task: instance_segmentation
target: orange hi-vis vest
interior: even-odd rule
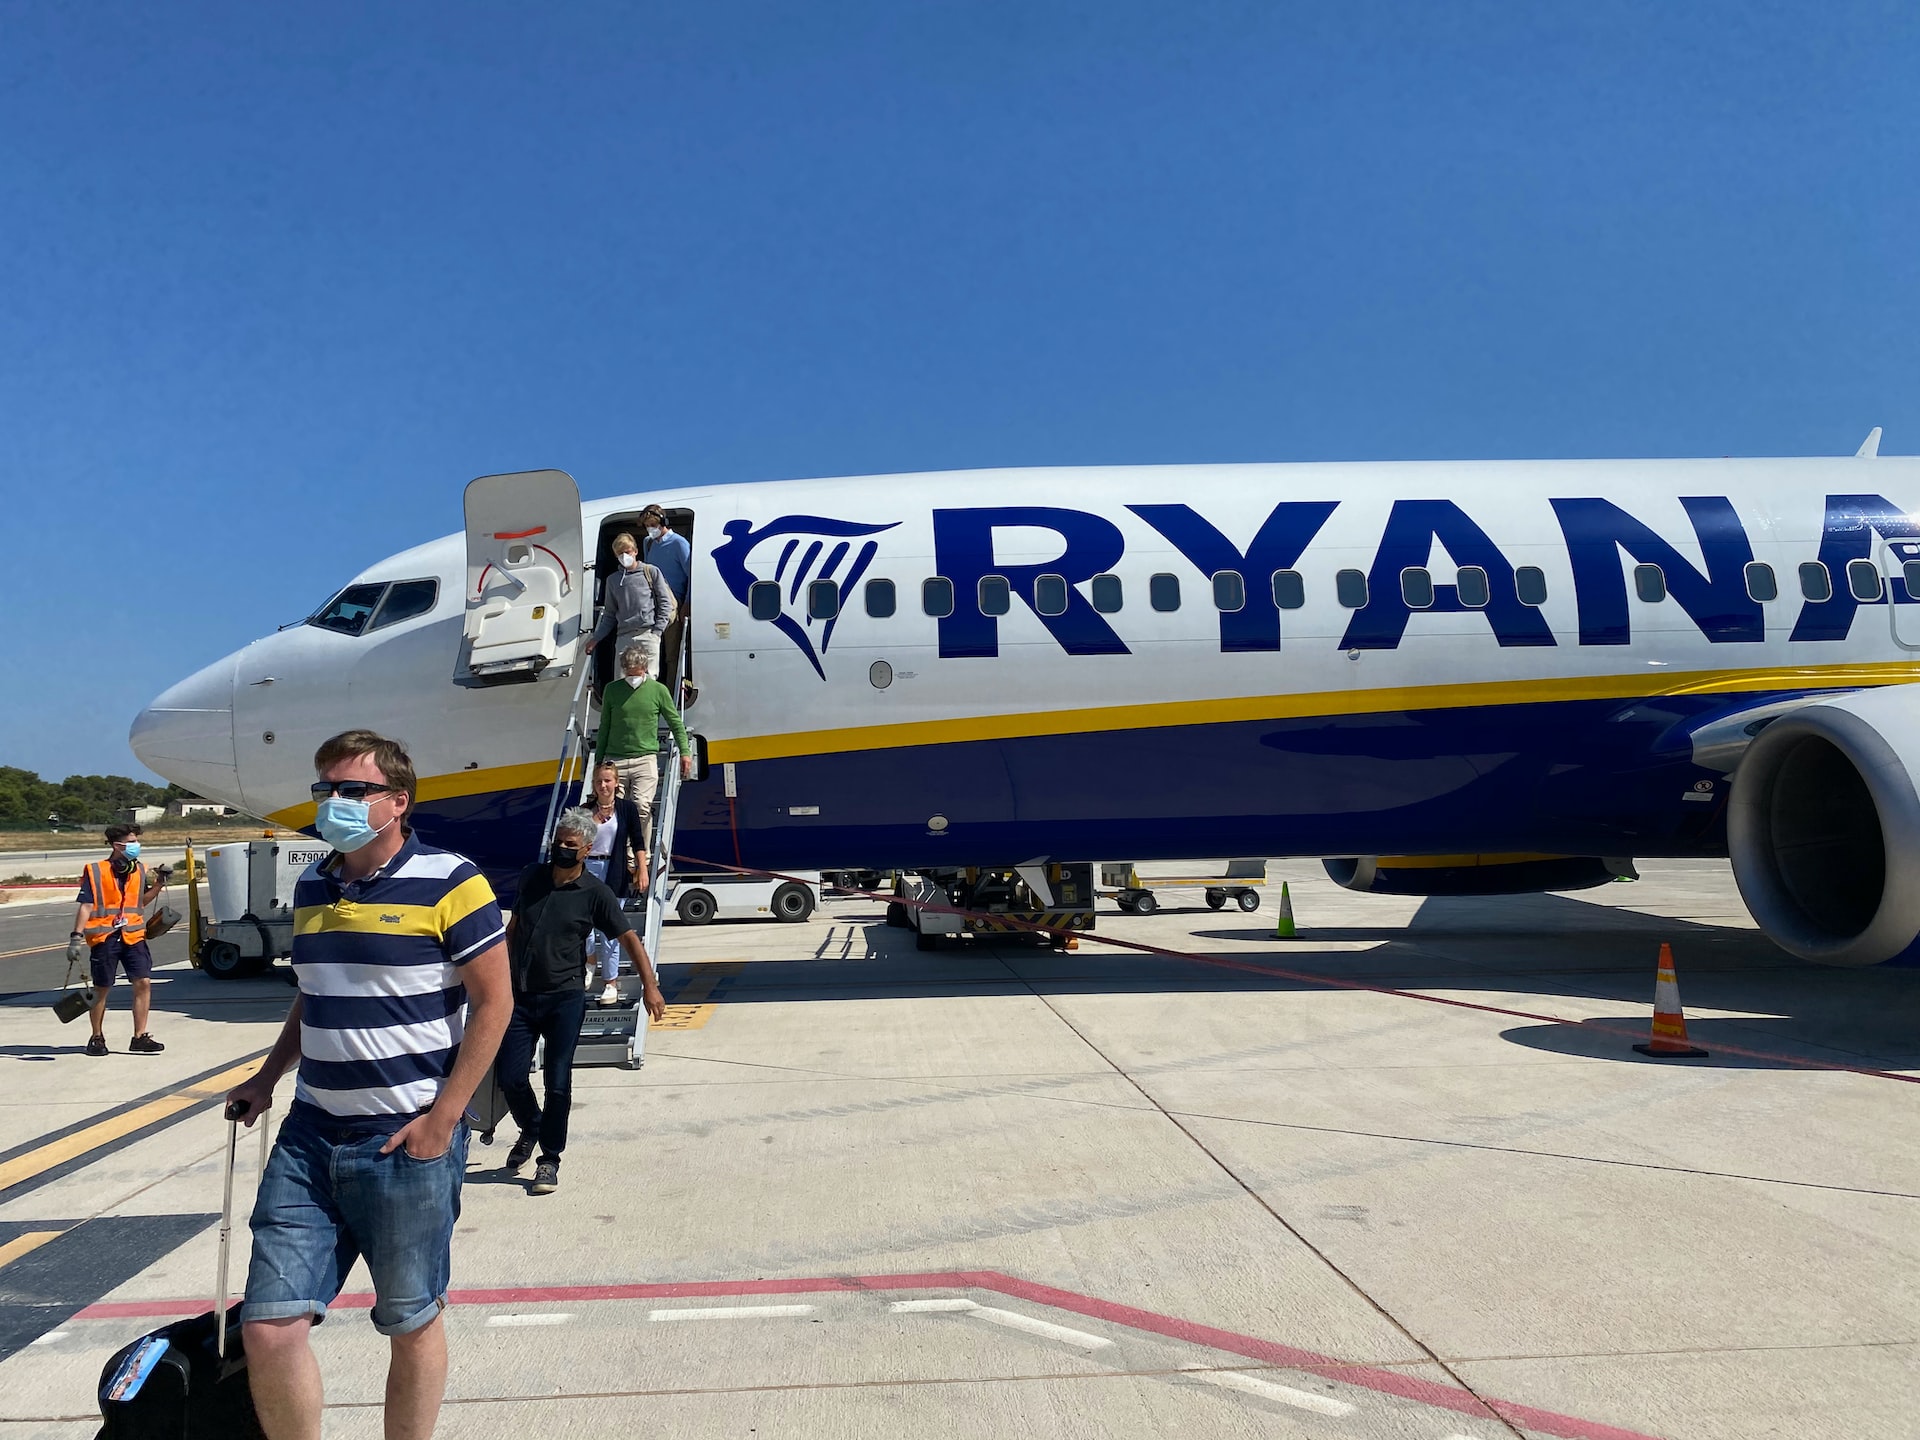
[[[110,861],[102,860],[87,866],[93,898],[90,913],[81,930],[89,947],[96,947],[117,930],[125,943],[131,945],[144,940],[147,926],[141,900],[145,879],[145,868],[138,862],[134,862],[123,885],[115,875]]]

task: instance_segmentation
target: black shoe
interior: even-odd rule
[[[523,1133],[516,1140],[507,1153],[503,1168],[509,1173],[516,1172],[532,1157],[536,1144],[534,1139]]]
[[[550,1194],[558,1189],[558,1162],[553,1160],[542,1160],[536,1166],[534,1178],[530,1186],[529,1193],[536,1195]]]
[[[149,1032],[134,1036],[130,1043],[129,1048],[130,1053],[151,1054],[163,1053],[165,1046],[153,1038]]]
[[[94,1035],[88,1041],[86,1047],[86,1054],[93,1056],[104,1056],[110,1053],[103,1035]]]

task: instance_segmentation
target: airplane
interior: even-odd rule
[[[1269,464],[1009,469],[661,488],[586,503],[560,470],[482,477],[467,488],[465,529],[369,566],[311,614],[174,684],[135,719],[129,741],[143,764],[197,793],[293,828],[312,825],[310,756],[328,734],[363,725],[406,741],[421,774],[415,828],[507,884],[540,850],[570,724],[591,726],[589,678],[610,678],[613,645],[581,651],[613,539],[657,503],[694,552],[684,665],[699,694],[687,713],[700,765],[681,793],[671,844],[680,857],[766,871],[1004,866],[1118,855],[1153,861],[1245,855],[1318,857],[1350,889],[1419,895],[1557,892],[1630,876],[1633,858],[1727,855],[1757,924],[1790,954],[1834,965],[1876,964],[1920,950],[1920,709],[1905,688],[1920,677],[1920,511],[1920,459],[1877,456],[1877,429],[1854,458]]]

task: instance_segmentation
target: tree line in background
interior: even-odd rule
[[[41,778],[36,772],[0,765],[0,829],[44,828],[50,816],[56,816],[63,825],[101,825],[111,822],[119,809],[144,805],[161,805],[191,793],[176,785],[156,786],[122,776],[72,775],[57,784]]]

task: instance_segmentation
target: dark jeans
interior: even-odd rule
[[[571,1101],[572,1068],[587,1001],[584,990],[574,985],[564,990],[519,996],[496,1058],[496,1074],[514,1119],[522,1134],[537,1135],[540,1146],[539,1160],[558,1162],[566,1143]],[[528,1075],[536,1039],[544,1040],[544,1107],[537,1101]]]

